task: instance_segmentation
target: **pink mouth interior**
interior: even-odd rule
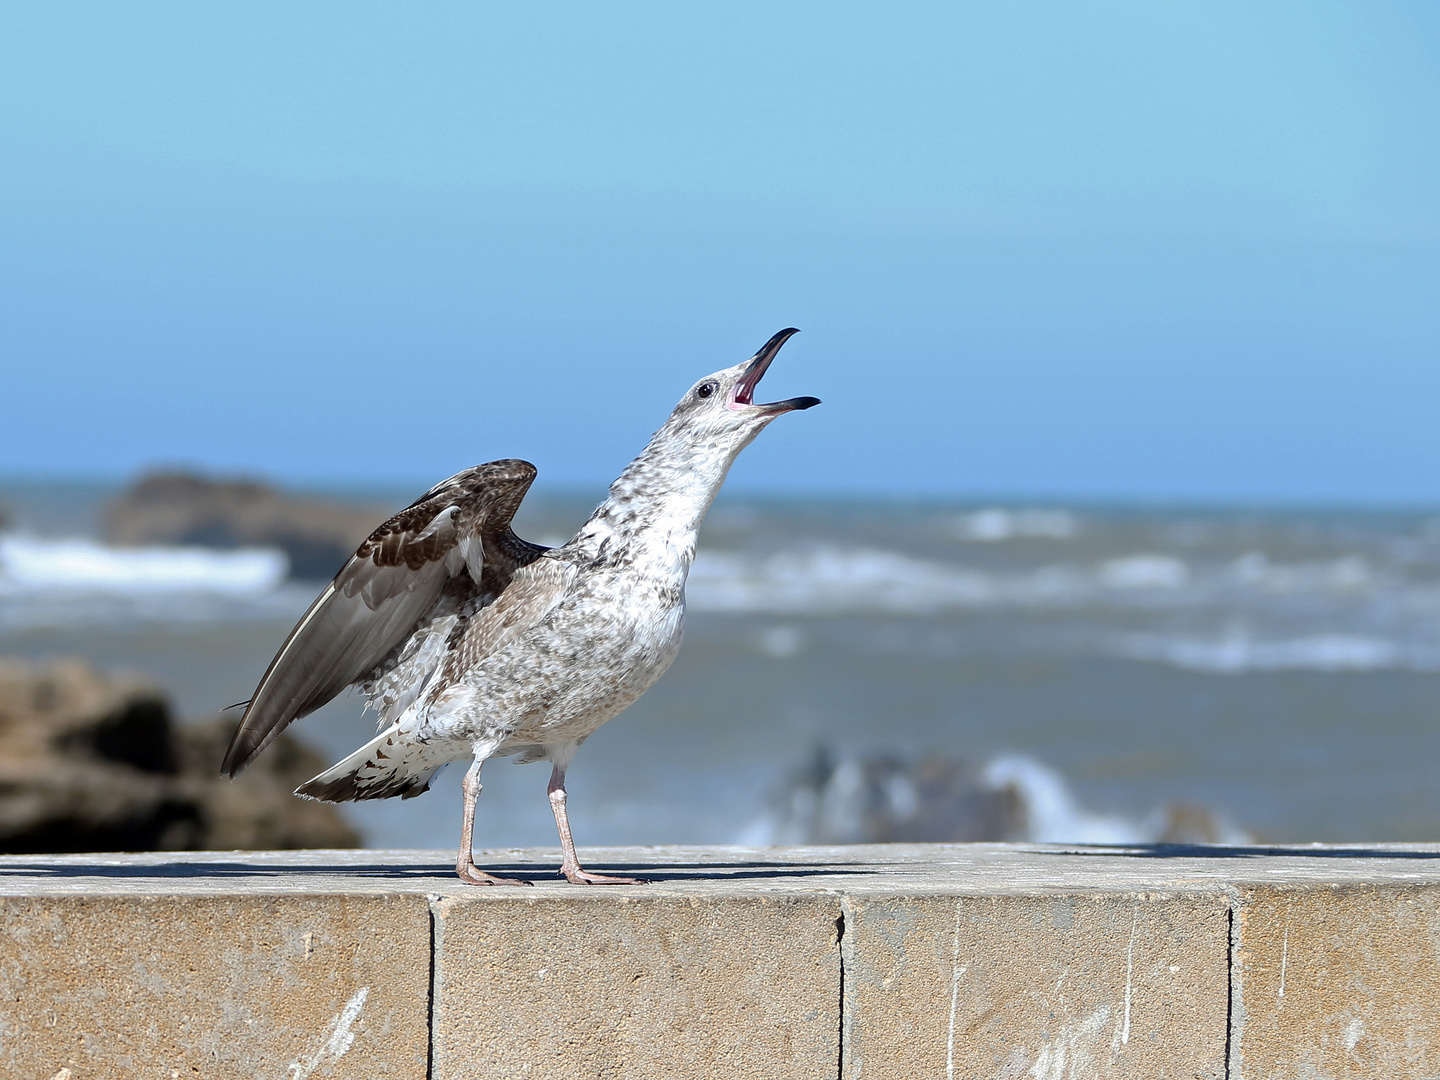
[[[753,394],[759,382],[769,365],[765,363],[748,372],[736,385],[732,401],[737,404],[746,405],[753,405]]]

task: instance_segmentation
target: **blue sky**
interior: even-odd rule
[[[765,383],[773,397],[816,393],[825,406],[778,422],[737,465],[733,483],[753,489],[936,493],[980,496],[1440,502],[1440,5],[1372,3],[426,4],[5,4],[0,22],[0,474],[122,476],[153,462],[185,462],[306,482],[428,482],[482,459],[516,455],[536,461],[548,486],[600,485],[621,468],[694,378],[744,357],[782,325],[802,327]]]

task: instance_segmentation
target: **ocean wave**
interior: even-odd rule
[[[285,553],[275,549],[247,549],[220,551],[196,547],[113,548],[85,539],[42,539],[13,535],[0,536],[0,594],[70,591],[94,593],[149,594],[164,592],[204,592],[230,594],[252,594],[273,591],[285,579],[289,568]]]
[[[1206,562],[1163,551],[1133,551],[1088,562],[1056,562],[995,568],[871,547],[811,543],[764,553],[706,550],[695,560],[686,592],[693,612],[780,616],[922,617],[965,612],[1061,612],[1079,618],[1109,610],[1131,620],[1178,612],[1189,622],[1232,627],[1214,636],[1158,631],[1115,636],[1104,632],[1088,638],[1106,653],[1215,673],[1291,669],[1353,671],[1391,669],[1440,670],[1440,585],[1407,581],[1402,573],[1357,555],[1284,563],[1257,552]],[[84,538],[48,539],[0,533],[0,626],[72,625],[86,621],[160,620],[185,621],[280,617],[303,606],[314,592],[287,582],[286,556],[275,549],[218,550],[193,547],[113,548]],[[799,653],[807,640],[799,627],[771,631],[759,645],[766,654],[783,657]],[[1293,633],[1299,618],[1314,626],[1317,613],[1323,615],[1324,632]]]
[[[707,552],[696,558],[687,585],[687,603],[701,611],[817,614],[867,610],[889,613],[931,613],[950,608],[995,604],[1003,586],[987,573],[925,561],[901,554],[877,550],[821,547],[813,549],[781,552],[761,559],[733,553]]]
[[[1382,576],[1369,561],[1359,555],[1347,555],[1328,560],[1316,560],[1290,564],[1274,563],[1263,552],[1249,552],[1235,559],[1227,568],[1227,572],[1237,584],[1277,594],[1316,593],[1354,593],[1366,591],[1380,582]]]
[[[299,617],[314,598],[314,589],[287,584],[270,592],[251,594],[177,590],[157,593],[89,592],[80,591],[0,593],[0,634],[41,629],[86,629],[147,624],[159,626],[267,621],[290,623]]]
[[[957,539],[975,542],[997,542],[1019,538],[1069,539],[1079,531],[1078,517],[1070,511],[1038,508],[1010,509],[991,507],[955,516],[949,523],[949,531]]]
[[[1276,639],[1259,638],[1238,627],[1216,637],[1206,638],[1156,634],[1123,635],[1114,642],[1113,653],[1127,658],[1159,662],[1197,672],[1232,675],[1255,671],[1305,670],[1331,672],[1353,672],[1387,670],[1440,671],[1440,651],[1361,634],[1327,633]]]
[[[1107,560],[1099,565],[1097,575],[1099,584],[1105,588],[1115,590],[1152,590],[1157,589],[1171,591],[1182,589],[1189,583],[1191,575],[1189,567],[1183,560],[1172,556],[1149,553],[1143,553]]]
[[[1159,838],[1153,826],[1144,820],[1092,811],[1081,804],[1059,772],[1026,755],[1008,754],[993,758],[981,772],[981,783],[993,790],[1011,789],[1016,792],[1024,809],[1026,840],[1039,843],[1124,844],[1149,842]]]
[[[1155,591],[1176,592],[1190,580],[1184,563],[1166,556],[1143,554],[1106,561],[1097,567],[1050,565],[1020,572],[994,572],[876,549],[817,546],[757,557],[730,552],[706,552],[697,557],[687,585],[687,599],[694,610],[731,613],[932,615],[948,610],[1014,607],[1071,607],[1111,597],[1128,602]]]
[[[709,549],[696,557],[687,588],[688,601],[699,611],[804,615],[851,614],[926,615],[965,609],[1040,608],[1069,609],[1092,605],[1149,610],[1172,608],[1264,608],[1298,598],[1343,605],[1372,600],[1401,605],[1420,614],[1440,614],[1440,592],[1431,584],[1412,582],[1357,555],[1282,564],[1254,551],[1226,561],[1194,563],[1172,554],[1144,550],[1088,563],[1053,563],[1027,568],[994,570],[878,549],[819,544],[762,555]]]
[[[1083,805],[1059,771],[1026,754],[999,754],[977,768],[960,760],[933,755],[913,762],[888,754],[833,756],[822,748],[777,786],[767,810],[747,826],[734,841],[742,845],[833,844],[892,842],[1016,842],[1092,844],[1192,843],[1250,843],[1251,837],[1221,812],[1183,803],[1172,803],[1140,816],[1098,812]]]
[[[112,548],[87,539],[43,539],[12,534],[0,536],[0,630],[77,627],[143,622],[188,623],[280,618],[298,615],[313,594],[313,590],[286,584],[288,562],[283,552],[271,549],[214,550],[191,547]]]

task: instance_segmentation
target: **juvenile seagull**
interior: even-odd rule
[[[668,669],[681,644],[686,582],[701,522],[739,452],[779,415],[819,404],[813,396],[756,405],[753,391],[794,328],[780,331],[750,360],[707,376],[692,387],[639,455],[611,485],[608,496],[570,542],[552,550],[522,540],[510,529],[512,518],[537,472],[532,464],[512,459],[484,463],[445,480],[375,530],[306,612],[265,672],[229,746],[221,771],[234,778],[293,720],[313,712],[350,685],[359,686],[379,713],[382,729],[376,738],[296,790],[300,796],[332,802],[420,795],[445,763],[468,759],[457,875],[475,885],[524,883],[488,874],[473,863],[472,838],[481,767],[489,757],[520,754],[520,762],[551,761],[548,792],[563,852],[561,874],[572,883],[633,884],[637,879],[586,872],[578,862],[566,811],[565,772],[577,749],[596,729],[632,704]]]

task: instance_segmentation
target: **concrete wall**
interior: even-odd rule
[[[705,1078],[1208,1078],[1423,1077],[1440,1075],[1440,847],[1087,849],[1041,846],[961,845],[802,849],[635,849],[590,853],[594,867],[629,867],[652,882],[644,887],[573,887],[552,879],[553,854],[489,853],[488,865],[538,882],[534,889],[462,887],[451,875],[449,853],[328,852],[0,858],[0,1076],[49,1080],[216,1078]]]

